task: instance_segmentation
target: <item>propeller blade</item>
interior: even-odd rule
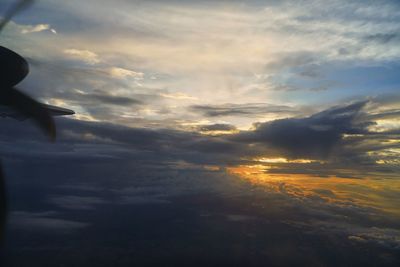
[[[43,104],[35,100],[29,96],[15,88],[5,90],[1,93],[5,99],[5,102],[10,106],[16,109],[17,111],[26,116],[33,119],[40,128],[50,137],[51,141],[54,141],[56,136],[56,129],[54,121],[49,111],[43,105]]]
[[[7,215],[7,200],[6,195],[5,180],[2,168],[2,164],[0,160],[0,245],[4,240],[5,230]]]
[[[3,18],[0,23],[0,33],[5,26],[12,18],[16,14],[24,9],[28,8],[32,3],[33,5],[34,0],[21,0],[13,6],[8,10]]]

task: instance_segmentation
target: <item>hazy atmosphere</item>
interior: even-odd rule
[[[0,45],[17,52],[29,62],[30,74],[16,87],[44,103],[74,110],[76,115],[55,118],[58,139],[52,144],[30,119],[21,121],[0,117],[0,155],[6,180],[9,209],[6,236],[0,251],[0,264],[7,266],[400,266],[400,38],[400,4],[397,0],[367,1],[264,1],[102,0],[68,1],[40,0],[13,18],[0,34]],[[15,1],[0,1],[0,17]]]

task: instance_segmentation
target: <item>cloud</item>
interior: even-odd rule
[[[210,125],[202,125],[198,126],[198,130],[203,132],[216,131],[233,131],[238,129],[234,126],[229,124],[212,124]]]
[[[366,107],[369,102],[363,101],[344,106],[334,107],[304,118],[281,119],[263,123],[256,123],[253,129],[232,134],[228,136],[204,136],[197,132],[191,132],[169,129],[150,129],[134,128],[106,123],[68,120],[59,120],[60,135],[59,139],[61,144],[65,143],[66,147],[60,146],[59,155],[77,156],[82,152],[82,157],[99,155],[115,158],[125,157],[146,160],[152,158],[163,161],[169,158],[181,159],[191,162],[209,164],[215,163],[220,164],[246,162],[243,158],[260,157],[282,157],[302,159],[330,160],[340,165],[332,165],[332,169],[339,168],[343,162],[366,165],[375,168],[374,157],[390,161],[395,154],[388,154],[384,157],[378,154],[387,149],[394,148],[396,144],[385,144],[385,140],[393,138],[390,132],[375,133],[368,130],[373,124],[368,118]],[[5,121],[5,127],[10,131],[0,133],[3,140],[12,140],[27,135],[35,136],[35,130],[32,126],[32,134],[28,129],[18,130],[21,124],[11,121]],[[220,124],[195,126],[197,131],[201,131],[201,127],[208,131],[218,129],[234,129],[233,126]],[[320,166],[314,162],[310,162],[309,167],[313,166],[314,172],[324,172],[324,166]],[[281,166],[281,170],[294,171],[296,167],[296,161],[286,166]],[[18,153],[4,142],[3,147],[4,153]],[[68,147],[80,147],[82,141],[90,143],[73,153]],[[40,150],[41,157],[46,156],[46,151]],[[30,153],[34,153],[36,149],[32,148]],[[297,171],[305,171],[301,167]],[[147,151],[140,156],[141,151]]]
[[[101,61],[99,57],[96,53],[93,52],[88,50],[72,49],[66,49],[64,50],[64,54],[65,54],[72,57],[74,59],[76,59],[84,62],[90,65],[94,65],[100,63]]]
[[[393,41],[398,41],[400,37],[399,34],[395,33],[384,33],[386,34],[376,33],[378,34],[368,35],[365,38],[366,41],[371,42],[375,42],[379,43],[386,44]]]
[[[72,231],[87,227],[91,224],[87,223],[57,218],[58,213],[54,212],[36,212],[18,211],[14,211],[10,216],[10,224],[13,228],[17,228],[26,231],[40,231],[44,230],[49,231],[56,231],[60,233],[68,233]]]
[[[332,151],[341,141],[344,134],[363,134],[367,132],[366,127],[371,125],[368,123],[358,123],[357,120],[367,102],[358,102],[347,106],[331,108],[306,118],[297,119],[297,118],[275,120],[271,122],[255,124],[255,130],[241,133],[233,137],[237,141],[265,145],[277,149],[286,156],[292,158],[312,158],[323,159],[328,157]]]
[[[165,98],[180,100],[197,100],[198,98],[190,96],[184,93],[176,92],[178,93],[160,93],[160,97],[161,96]]]
[[[88,161],[132,161],[154,165],[173,166],[175,162],[182,161],[200,167],[205,166],[264,165],[269,174],[308,174],[312,176],[331,176],[361,178],[373,173],[376,175],[395,176],[398,169],[396,165],[397,149],[400,145],[390,140],[396,140],[396,132],[391,131],[381,132],[374,132],[369,129],[374,126],[374,121],[369,119],[373,100],[357,102],[347,105],[333,107],[307,117],[282,119],[254,124],[254,129],[238,131],[230,124],[213,124],[196,126],[190,129],[182,130],[161,128],[155,129],[125,126],[108,123],[58,119],[58,144],[51,146],[46,144],[39,131],[27,122],[22,123],[6,120],[3,123],[5,130],[0,131],[1,142],[0,147],[6,157],[38,158],[53,161],[58,159]],[[271,158],[283,158],[283,161],[270,161]],[[30,149],[17,149],[22,146]],[[229,135],[224,131],[229,129]]]
[[[153,204],[169,204],[171,203],[167,200],[160,198],[156,196],[155,197],[153,196],[123,196],[119,199],[119,203],[123,204],[124,205],[134,205]]]
[[[51,27],[49,24],[38,24],[36,25],[28,25],[22,26],[23,28],[21,31],[22,34],[35,33],[49,30],[51,32],[55,34],[57,34],[56,30],[52,28]]]
[[[315,221],[308,226],[315,229],[311,231],[322,233],[320,234],[326,233],[326,229],[330,229],[332,234],[339,233],[343,233],[348,235],[348,239],[354,242],[362,243],[364,244],[368,243],[390,249],[396,251],[400,249],[400,233],[399,229],[386,227],[382,224],[381,227],[361,225],[353,224],[345,222],[325,221]]]
[[[269,113],[275,114],[284,113],[294,113],[294,108],[287,106],[274,105],[263,103],[251,103],[247,104],[231,104],[209,105],[193,105],[189,107],[192,111],[201,113],[205,116],[211,117],[228,116],[262,116]]]
[[[120,96],[115,96],[105,92],[93,93],[86,93],[79,91],[75,91],[75,96],[73,96],[74,101],[79,101],[80,104],[85,104],[89,106],[91,105],[102,104],[119,105],[123,106],[132,105],[138,105],[143,104],[143,102],[139,100],[128,97]]]
[[[108,203],[102,199],[98,197],[84,196],[64,195],[62,196],[55,196],[50,198],[49,202],[54,204],[62,208],[76,210],[91,210],[95,209],[97,205]]]
[[[302,67],[303,66],[307,67],[311,67],[313,65],[318,63],[321,58],[318,54],[312,52],[306,51],[298,51],[294,52],[288,52],[275,55],[275,59],[267,64],[266,69],[272,71],[277,71],[281,70],[285,68]]]
[[[64,73],[58,68],[52,71],[50,80],[48,71],[42,74],[34,67],[23,85],[28,92],[48,101],[54,97],[80,111],[81,117],[132,125],[185,128],[185,124],[226,115],[225,121],[241,129],[249,128],[256,115],[258,120],[272,119],[311,114],[295,108],[294,112],[276,113],[263,110],[245,110],[245,106],[266,102],[279,106],[295,107],[300,104],[320,109],[356,93],[373,95],[369,90],[356,86],[352,81],[344,84],[340,80],[344,75],[333,73],[346,67],[351,69],[361,66],[384,66],[399,54],[393,38],[388,44],[365,40],[366,36],[379,34],[388,35],[395,33],[399,25],[395,19],[397,7],[386,3],[375,10],[365,7],[359,2],[336,1],[326,7],[319,1],[290,4],[284,1],[280,3],[252,1],[240,5],[239,1],[196,3],[173,1],[163,3],[151,1],[138,5],[120,0],[116,6],[101,0],[101,4],[91,1],[83,3],[62,3],[62,11],[74,19],[65,20],[58,16],[60,7],[48,2],[45,7],[53,15],[45,20],[64,34],[39,36],[34,34],[21,36],[18,26],[15,34],[5,35],[4,42],[28,57],[52,63],[48,68],[58,65],[64,67]],[[70,103],[67,98],[71,96],[72,87],[89,94],[100,90],[116,97],[126,97],[142,101],[143,105],[132,107],[114,105],[103,108],[99,105],[86,106],[86,101]],[[223,110],[205,110],[204,106],[219,107],[223,102],[244,106]],[[117,22],[108,17],[109,12],[114,12],[121,19]],[[188,101],[198,107],[187,112]],[[15,25],[10,24],[9,33],[13,33]],[[388,17],[382,18],[380,12],[386,12]],[[70,70],[81,63],[81,69]],[[137,95],[147,96],[145,101]],[[108,38],[111,31],[114,38]],[[322,104],[321,99],[326,99],[326,103]]]
[[[130,78],[139,79],[137,80],[143,79],[144,73],[138,72],[118,67],[112,67],[110,70],[110,75],[115,78],[120,78],[124,79],[126,78]]]
[[[398,190],[383,170],[379,171],[374,165],[354,167],[346,153],[366,156],[366,151],[374,150],[377,144],[368,144],[360,150],[358,142],[344,142],[348,137],[341,136],[340,141],[333,139],[338,149],[331,149],[331,156],[323,162],[297,163],[286,161],[282,163],[264,163],[269,167],[260,172],[261,176],[255,175],[257,168],[249,169],[249,181],[228,173],[224,167],[229,166],[263,164],[254,160],[255,156],[272,155],[277,152],[263,145],[254,145],[253,140],[240,139],[244,133],[252,135],[263,134],[258,142],[269,143],[266,138],[269,126],[273,129],[283,121],[293,128],[292,134],[304,137],[301,131],[294,131],[300,126],[313,130],[318,145],[323,146],[331,142],[318,142],[317,134],[335,136],[329,132],[350,133],[364,142],[370,139],[368,115],[377,110],[370,107],[378,106],[384,110],[383,105],[375,103],[375,99],[329,108],[307,117],[272,121],[230,136],[205,136],[198,133],[171,129],[152,129],[134,128],[102,122],[89,122],[66,119],[58,119],[59,140],[54,144],[47,144],[38,131],[27,123],[4,120],[0,135],[0,148],[3,154],[5,170],[13,186],[12,192],[19,207],[26,205],[33,207],[47,205],[45,211],[57,208],[57,212],[43,213],[35,211],[24,211],[11,221],[13,231],[32,231],[72,233],[81,241],[80,231],[88,227],[84,239],[95,242],[123,237],[138,236],[138,222],[143,222],[147,240],[147,232],[158,228],[149,222],[165,227],[171,224],[174,230],[179,222],[193,219],[216,223],[222,220],[223,226],[244,223],[254,225],[262,223],[262,227],[251,227],[253,239],[266,229],[306,233],[307,238],[323,241],[330,238],[333,247],[354,245],[357,240],[348,236],[358,236],[368,241],[360,245],[391,251],[398,248],[397,216],[385,211],[387,207],[395,206]],[[356,179],[338,179],[329,176],[348,171],[353,175],[360,171],[373,173],[374,180],[362,175]],[[298,171],[308,175],[287,175]],[[99,235],[105,228],[111,235]],[[227,127],[210,125],[211,129]],[[211,171],[208,165],[219,166]],[[366,200],[367,193],[375,197]],[[293,235],[288,235],[287,239],[293,241]],[[285,140],[285,131],[279,135]],[[207,212],[207,218],[199,215]],[[292,149],[286,145],[282,145],[287,150]],[[340,162],[335,157],[342,157]]]

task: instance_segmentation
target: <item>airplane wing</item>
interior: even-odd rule
[[[49,111],[50,115],[55,116],[57,116],[72,115],[76,113],[72,110],[60,107],[44,104],[42,104],[43,106],[44,107]]]
[[[0,117],[9,117],[18,120],[22,121],[28,118],[28,117],[17,110],[9,106],[1,105],[0,106]],[[72,110],[60,107],[44,104],[42,104],[43,107],[47,109],[51,116],[55,116],[72,115],[76,113]]]

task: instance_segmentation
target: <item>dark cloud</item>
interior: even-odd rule
[[[383,44],[386,44],[390,42],[395,41],[400,39],[400,37],[398,33],[377,33],[379,34],[375,34],[369,35],[364,37],[364,40],[370,42],[375,42]]]
[[[326,178],[333,174],[348,175],[357,171],[348,161],[355,155],[364,155],[371,149],[382,150],[382,141],[387,137],[386,133],[375,133],[378,143],[369,143],[372,134],[366,128],[370,124],[368,108],[372,103],[364,101],[325,110],[305,118],[293,118],[257,124],[254,130],[226,136],[205,136],[198,133],[167,129],[132,128],[108,123],[57,119],[59,134],[57,143],[49,145],[36,128],[28,122],[4,120],[0,132],[0,147],[9,184],[12,209],[9,231],[11,240],[9,258],[21,266],[42,266],[49,263],[70,262],[78,266],[113,264],[122,256],[131,264],[133,252],[137,262],[155,266],[184,258],[186,262],[201,258],[209,262],[249,263],[247,255],[251,255],[255,266],[262,266],[266,263],[290,265],[296,260],[308,265],[331,262],[333,256],[344,264],[350,262],[363,265],[369,262],[380,263],[382,252],[392,257],[388,265],[397,266],[398,232],[398,221],[378,209],[361,205],[347,197],[342,201],[334,189],[316,188],[307,193],[289,183],[279,183],[277,191],[252,185],[224,171],[223,165],[254,164],[245,157],[260,156],[305,156],[311,153],[291,147],[294,138],[302,148],[311,143],[310,138],[314,138],[316,144],[312,156],[319,158],[331,154],[327,163],[314,162],[309,164],[292,163],[270,164],[269,174],[301,173]],[[55,250],[64,252],[41,261],[39,254]],[[386,190],[378,196],[396,200],[396,190]],[[203,255],[201,251],[208,251],[211,243],[217,247],[218,253]],[[242,251],[232,259],[221,254],[219,250],[231,252]],[[222,166],[221,170],[211,171],[203,168],[203,164]],[[279,254],[281,250],[289,251],[294,258],[289,260]],[[354,141],[342,137],[346,133],[357,134]],[[357,236],[368,241],[361,243],[348,236]],[[361,186],[352,193],[365,192],[365,187]],[[186,247],[194,239],[195,249]],[[211,129],[229,127],[208,125]],[[59,236],[67,233],[68,242]],[[157,255],[157,262],[147,262]],[[221,239],[220,235],[227,236],[229,240]],[[300,245],[303,250],[300,254],[297,250]],[[316,244],[320,249],[315,252]],[[346,167],[352,172],[346,173]],[[343,157],[341,161],[334,158]]]
[[[114,96],[109,94],[103,93],[104,94],[98,93],[94,93],[90,94],[76,94],[75,99],[75,100],[79,101],[80,105],[86,103],[87,105],[94,104],[103,104],[107,105],[107,104],[123,106],[128,106],[139,105],[143,104],[143,102],[139,100],[128,97],[118,96]]]
[[[320,69],[322,67],[317,64],[310,64],[308,65],[303,67],[298,70],[298,74],[303,77],[312,78],[319,78],[323,76]]]
[[[135,161],[152,165],[171,165],[172,162],[181,161],[197,164],[230,165],[251,163],[253,157],[284,157],[292,159],[313,159],[330,163],[322,165],[317,163],[298,165],[294,163],[282,164],[268,171],[278,173],[306,173],[314,175],[330,175],[355,176],[355,174],[343,172],[343,168],[356,170],[396,172],[395,166],[389,164],[382,166],[375,163],[378,159],[390,162],[395,160],[396,155],[390,152],[380,156],[380,151],[396,148],[400,145],[384,141],[398,138],[398,131],[372,132],[367,129],[374,124],[370,116],[376,117],[393,116],[392,112],[382,112],[378,114],[370,115],[365,108],[372,102],[363,101],[344,106],[334,107],[305,118],[290,118],[255,124],[255,129],[227,135],[205,136],[200,133],[169,129],[133,128],[114,124],[63,119],[58,119],[58,144],[47,144],[46,140],[41,134],[29,121],[22,123],[11,120],[4,120],[0,135],[1,139],[0,146],[4,156],[53,160],[63,159],[67,160],[98,161]],[[236,128],[227,124],[201,125],[197,131],[230,131]],[[337,173],[338,168],[342,171]]]
[[[299,51],[297,52],[287,53],[278,55],[279,60],[274,61],[268,64],[266,67],[267,70],[271,70],[275,71],[280,70],[287,68],[300,67],[313,68],[320,57],[320,55],[307,51]]]
[[[302,174],[314,177],[328,177],[332,176],[361,179],[370,175],[386,177],[395,177],[400,170],[398,166],[398,156],[393,149],[400,149],[400,144],[392,141],[399,139],[398,129],[376,132],[369,130],[374,123],[372,118],[393,118],[393,111],[371,111],[377,104],[373,100],[357,102],[352,104],[334,107],[304,118],[281,119],[263,123],[256,123],[253,130],[242,131],[228,135],[206,135],[196,132],[168,129],[158,129],[136,128],[100,122],[90,122],[58,118],[58,140],[56,144],[49,144],[38,129],[28,121],[22,123],[6,119],[2,121],[3,126],[0,130],[0,148],[4,158],[54,163],[59,161],[99,165],[104,164],[104,173],[108,173],[109,164],[125,163],[134,166],[140,165],[155,169],[166,168],[179,170],[188,169],[204,171],[204,166],[208,165],[222,167],[227,166],[263,164],[270,167],[266,169],[269,174]],[[197,130],[218,131],[235,129],[230,124],[201,125]],[[256,159],[261,158],[288,158],[289,162],[273,163],[261,163]],[[296,162],[289,159],[314,159],[310,162]]]
[[[332,151],[341,141],[344,134],[363,134],[367,132],[366,127],[371,125],[367,122],[361,123],[356,120],[362,115],[362,109],[368,102],[359,102],[343,107],[335,107],[321,112],[306,118],[297,119],[283,119],[265,123],[259,123],[255,124],[255,131],[243,132],[233,137],[233,139],[242,142],[264,145],[277,149],[290,158],[311,158],[324,159],[328,157]]]
[[[59,196],[54,196],[50,198],[49,202],[54,204],[62,208],[76,210],[91,210],[96,208],[96,205],[105,203],[107,202],[98,197],[88,196],[63,195]]]
[[[209,125],[202,125],[197,128],[198,130],[203,132],[216,131],[233,131],[237,129],[234,125],[228,124],[213,124]]]
[[[189,108],[193,111],[197,112],[209,117],[228,116],[261,116],[266,114],[289,113],[294,113],[294,108],[288,106],[278,105],[274,105],[263,103],[257,104],[259,103],[253,104],[232,104],[210,105],[194,105]]]
[[[392,109],[380,113],[374,114],[367,115],[369,120],[386,119],[394,119],[400,117],[400,110],[398,109]]]
[[[56,212],[38,212],[14,211],[10,216],[10,223],[14,229],[15,228],[22,229],[26,231],[54,231],[60,233],[65,233],[87,227],[91,224],[83,222],[68,220],[57,217],[57,216],[61,215]]]

